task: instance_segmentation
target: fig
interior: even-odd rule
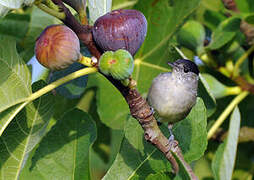
[[[103,54],[100,58],[99,63],[99,68],[102,73],[106,75],[109,75],[118,80],[124,80],[130,76],[132,74],[134,66],[134,61],[132,56],[128,51],[121,49],[118,50],[114,52],[112,51],[108,51],[104,53]]]
[[[92,31],[93,37],[96,44],[103,52],[108,51],[115,51],[119,49],[124,49],[130,52],[133,57],[142,44],[146,36],[147,30],[147,22],[145,16],[140,12],[136,10],[125,9],[123,10],[115,10],[104,15],[98,18],[95,22]]]
[[[195,52],[196,51],[199,55],[199,52],[201,52],[203,48],[203,44],[205,39],[205,29],[203,26],[203,25],[196,21],[192,20],[189,20],[191,21],[186,22],[179,31],[177,35],[177,41],[182,45]]]
[[[80,51],[80,45],[79,40],[77,36],[71,29],[64,25],[51,25],[46,28],[40,35],[37,39],[36,41],[35,48],[35,54],[38,61],[44,66],[52,70],[60,70],[66,68],[71,64],[74,62],[79,60],[81,56]]]

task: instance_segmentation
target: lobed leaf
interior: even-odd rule
[[[87,113],[81,111],[77,109],[73,109],[62,116],[47,134],[43,139],[39,145],[30,163],[31,165],[21,177],[21,180],[30,178],[44,180],[53,179],[57,180],[68,179],[90,179],[90,166],[89,168],[91,146],[94,142],[96,138],[96,128],[95,124]]]
[[[29,69],[19,56],[16,50],[16,45],[15,41],[11,38],[1,36],[0,39],[0,72],[1,76],[0,81],[0,114],[2,114],[4,110],[6,110],[12,106],[25,101],[25,100],[31,93],[31,79]],[[0,129],[2,133],[6,125],[6,121],[0,120]]]
[[[0,177],[6,180],[14,180],[18,179],[22,169],[23,168],[30,153],[33,149],[39,142],[45,133],[48,124],[53,114],[54,104],[52,95],[48,94],[43,96],[32,103],[30,103],[21,111],[18,114],[14,119],[9,125],[0,138]],[[41,83],[35,83],[36,89],[42,86]]]

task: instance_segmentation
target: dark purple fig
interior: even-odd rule
[[[127,10],[115,10],[104,15],[97,19],[95,23],[92,31],[94,40],[99,48],[103,51],[115,51],[119,49],[124,49],[128,51],[133,55],[138,51],[144,40],[147,32],[147,22],[145,16],[140,12],[136,10],[131,10],[125,9]]]

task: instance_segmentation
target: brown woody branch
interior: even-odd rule
[[[176,140],[169,142],[167,138],[163,134],[158,127],[157,122],[152,113],[150,107],[147,102],[140,94],[136,88],[133,89],[125,86],[119,81],[112,78],[113,77],[105,76],[121,93],[125,99],[129,106],[131,114],[134,118],[138,120],[138,121],[144,130],[144,136],[147,141],[154,145],[157,149],[161,151],[170,162],[172,166],[174,173],[176,173],[179,171],[179,167],[176,161],[171,152],[175,153],[175,154],[181,161],[187,169],[193,180],[197,179],[191,168],[185,161],[183,157],[182,152]],[[90,51],[92,55],[99,59],[101,55],[100,51],[97,48],[93,40],[91,30],[92,26],[82,26],[75,18],[71,13],[68,8],[67,9],[61,0],[51,0],[56,4],[62,9],[66,16],[65,20],[63,20],[63,23],[72,29],[78,36],[81,41],[87,46]]]

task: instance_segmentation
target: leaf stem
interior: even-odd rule
[[[241,87],[237,86],[233,87],[227,87],[226,90],[226,94],[229,95],[237,95],[241,93],[242,91]]]
[[[161,66],[156,65],[142,61],[139,59],[135,59],[134,63],[135,61],[135,65],[139,65],[137,66],[142,65],[143,65],[148,67],[160,70],[167,72],[169,72],[169,69],[161,67]]]
[[[233,73],[233,77],[237,77],[239,73],[239,68],[246,59],[254,50],[254,45],[246,51],[247,52],[243,54],[237,61],[235,65]]]
[[[235,97],[227,107],[219,117],[210,129],[208,133],[207,139],[210,139],[216,131],[228,116],[235,107],[237,105],[250,93],[247,91],[243,91],[243,92],[239,94],[239,95]]]
[[[36,6],[43,11],[61,20],[64,20],[65,18],[66,17],[64,12],[58,12],[55,10],[50,8],[44,4],[40,3],[35,3]]]
[[[98,69],[94,67],[90,67],[88,68],[84,68],[75,72],[72,73],[66,76],[55,81],[41,89],[30,95],[26,100],[26,101],[30,102],[45,94],[59,86],[69,81],[74,79],[88,74],[97,72],[98,70]]]
[[[78,62],[86,66],[91,67],[94,65],[91,58],[83,56],[81,56],[80,60]]]

